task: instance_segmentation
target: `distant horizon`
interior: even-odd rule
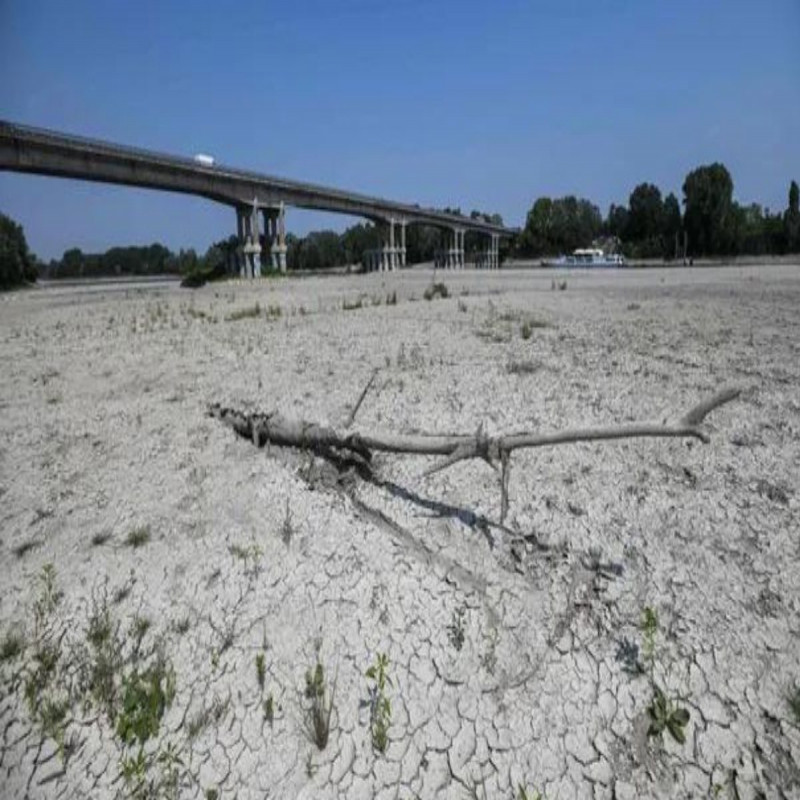
[[[430,4],[403,0],[390,8],[363,0],[343,0],[335,8],[319,0],[283,7],[253,9],[244,25],[232,24],[225,10],[205,1],[194,4],[191,13],[154,2],[112,7],[95,0],[63,6],[50,0],[35,5],[7,4],[0,11],[0,68],[13,78],[0,89],[1,119],[174,154],[210,153],[226,165],[425,206],[501,214],[506,225],[520,228],[535,198],[573,195],[591,200],[605,217],[611,204],[626,205],[634,186],[647,181],[682,200],[682,182],[689,171],[707,163],[723,162],[734,179],[734,196],[743,206],[755,202],[775,213],[785,208],[791,179],[800,180],[800,103],[799,3],[781,0],[757,7],[745,0],[630,4],[613,0],[599,8],[589,0],[530,4],[509,0],[492,8],[476,2]],[[24,226],[31,249],[46,262],[74,246],[86,252],[154,242],[200,252],[236,230],[233,210],[198,198],[138,189],[0,172],[0,210]],[[288,230],[298,235],[320,229],[344,230],[358,218],[287,209]]]

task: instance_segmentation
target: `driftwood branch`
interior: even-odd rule
[[[375,368],[360,395],[357,401],[349,414],[344,426],[346,430],[351,427],[360,408],[366,396],[375,380],[379,372],[378,368]]]
[[[323,453],[336,453],[353,457],[365,464],[369,463],[374,452],[385,452],[434,456],[443,456],[442,460],[429,469],[426,474],[431,474],[447,468],[460,461],[478,458],[493,466],[499,462],[501,471],[501,521],[507,513],[510,457],[513,450],[553,446],[573,443],[649,437],[654,438],[693,438],[709,443],[709,435],[699,427],[710,412],[738,397],[741,389],[727,388],[693,407],[674,424],[644,423],[609,427],[574,429],[544,434],[528,433],[494,436],[485,435],[482,427],[473,435],[405,435],[353,433],[341,433],[333,428],[285,417],[277,412],[266,414],[249,414],[215,405],[210,406],[209,413],[261,448],[267,443],[310,450]],[[354,408],[355,412],[372,384],[370,380]]]

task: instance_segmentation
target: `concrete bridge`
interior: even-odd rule
[[[235,169],[198,159],[171,155],[0,121],[0,170],[4,170],[132,186],[197,195],[234,207],[236,211],[240,275],[259,276],[265,259],[274,269],[286,271],[285,208],[291,206],[363,217],[375,222],[381,233],[381,247],[365,254],[365,267],[370,270],[392,270],[406,266],[406,228],[414,224],[437,227],[446,233],[446,246],[437,253],[437,265],[449,268],[464,268],[464,234],[471,230],[486,236],[486,247],[479,257],[478,265],[493,269],[499,268],[498,250],[500,237],[514,236],[515,230],[486,222],[356,193]]]

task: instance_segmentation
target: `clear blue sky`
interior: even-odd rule
[[[685,173],[696,166],[720,159],[732,171],[737,199],[783,210],[791,177],[800,180],[800,0],[459,0],[304,0],[225,3],[109,0],[0,0],[0,118],[182,154],[211,153],[225,163],[428,205],[498,211],[509,224],[522,224],[535,197],[572,193],[593,199],[605,214],[610,202],[625,202],[633,187],[645,179],[679,195]],[[173,248],[195,246],[199,251],[235,230],[234,211],[197,198],[0,172],[0,209],[24,224],[31,248],[46,259],[73,245],[92,252],[116,244],[163,242]],[[288,213],[289,230],[344,226],[353,220],[295,210]]]

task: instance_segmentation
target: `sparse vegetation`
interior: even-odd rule
[[[42,541],[38,539],[29,539],[13,548],[14,555],[19,559],[23,558],[27,553],[41,546],[42,545]]]
[[[424,299],[430,301],[435,299],[438,297],[445,299],[449,297],[449,291],[446,285],[442,282],[433,282],[430,286],[426,288],[423,295]]]
[[[133,549],[137,549],[147,544],[151,539],[151,533],[149,525],[145,525],[134,528],[126,535],[125,543]]]
[[[397,305],[397,291],[392,292],[387,294],[385,302],[387,306],[393,305]]]
[[[274,699],[271,692],[263,701],[263,709],[264,719],[271,725],[273,724],[275,711]]]
[[[497,656],[496,651],[498,639],[498,635],[497,628],[492,627],[488,637],[488,641],[485,652],[481,656],[480,660],[483,667],[488,673],[493,675],[497,664]]]
[[[16,659],[25,650],[25,636],[21,629],[12,629],[6,632],[0,645],[0,664]]]
[[[261,309],[260,305],[257,301],[254,305],[235,310],[225,317],[227,321],[236,321],[255,318],[259,317],[261,313]]]
[[[464,623],[465,607],[462,604],[454,609],[450,624],[447,627],[449,643],[459,652],[462,648],[465,640]]]
[[[540,365],[536,362],[529,360],[525,361],[512,361],[508,363],[506,369],[509,374],[522,375],[526,375],[535,373],[540,369]]]
[[[546,800],[538,790],[529,790],[523,785],[519,784],[516,800]]]
[[[342,309],[345,311],[357,310],[362,308],[364,304],[364,299],[360,296],[354,301],[343,300]]]
[[[116,676],[122,666],[121,645],[118,635],[118,629],[113,622],[110,611],[104,597],[100,602],[96,601],[90,618],[86,636],[91,653],[85,687],[91,696],[107,713],[109,720],[113,722],[116,712]]]
[[[179,635],[183,635],[187,633],[190,628],[191,624],[190,618],[188,616],[184,616],[175,621],[173,628]]]
[[[336,685],[336,679],[330,689],[327,685],[323,666],[319,658],[319,647],[315,666],[306,671],[304,696],[307,703],[305,711],[306,716],[305,727],[307,736],[320,750],[324,750],[327,745],[329,737]]]
[[[796,686],[789,692],[788,699],[788,703],[794,717],[794,720],[796,724],[800,725],[800,686]]]
[[[108,531],[96,532],[92,537],[91,542],[92,546],[101,546],[108,542],[112,536],[111,532]]]
[[[660,736],[665,729],[669,731],[674,740],[680,744],[685,744],[685,727],[689,720],[689,712],[685,708],[677,706],[675,702],[671,701],[658,686],[653,684],[654,697],[647,711],[651,720],[647,735],[654,736]]]
[[[257,681],[260,689],[263,691],[265,683],[265,656],[263,652],[256,654],[255,661]]]
[[[49,697],[43,701],[39,710],[38,718],[42,734],[51,739],[56,743],[61,760],[64,761],[66,718],[69,710],[69,697],[61,697],[57,699]]]
[[[136,741],[141,745],[158,734],[160,723],[167,708],[171,705],[175,692],[175,672],[163,657],[159,657],[151,666],[141,672],[136,669],[123,679],[122,692],[122,709],[117,719],[116,730],[123,743],[130,744]]]
[[[387,655],[378,653],[376,657],[375,663],[368,668],[365,674],[371,684],[369,688],[370,716],[370,725],[373,748],[381,753],[385,752],[388,741],[388,730],[391,723],[391,703],[386,694],[386,687],[392,685],[388,672],[389,659]]]
[[[47,563],[43,567],[38,577],[40,592],[34,603],[34,619],[37,639],[54,611],[62,596],[61,591],[56,588],[56,572],[53,563]]]
[[[289,547],[294,534],[294,529],[291,511],[288,498],[286,502],[284,518],[281,527],[281,537],[284,544]]]
[[[532,324],[528,321],[522,322],[521,331],[521,337],[523,340],[527,340],[531,338],[533,330]]]
[[[263,555],[263,550],[254,542],[247,546],[236,544],[229,545],[229,552],[236,558],[243,562],[245,575],[249,577],[256,577],[260,570],[260,562]]]
[[[655,678],[656,656],[656,638],[658,630],[658,619],[655,611],[649,606],[643,609],[641,628],[643,637],[642,650],[644,666],[648,671],[653,694],[651,702],[647,709],[650,720],[648,735],[661,737],[666,729],[675,741],[682,745],[686,742],[685,727],[688,723],[690,716],[687,709],[678,705],[677,700],[670,699],[657,684]]]
[[[210,706],[203,708],[187,720],[186,728],[187,737],[190,741],[196,738],[211,724],[218,724],[223,718],[229,707],[229,698],[224,701],[218,697],[215,697]]]

